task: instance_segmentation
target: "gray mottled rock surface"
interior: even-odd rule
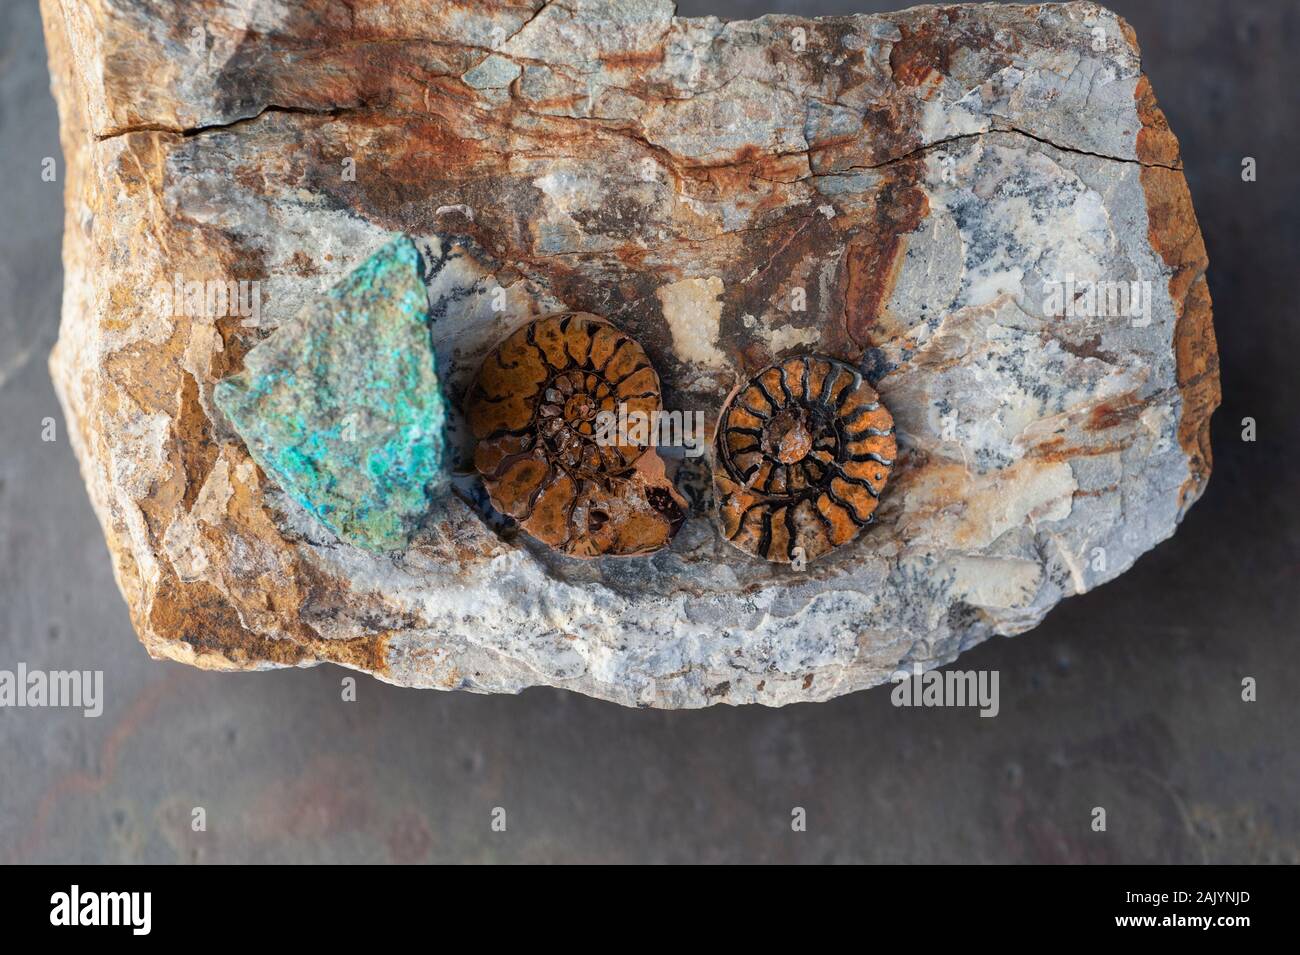
[[[485,3],[468,12],[429,2],[367,8],[350,19],[321,3],[285,11],[46,0],[44,7],[70,168],[63,331],[51,365],[136,626],[151,653],[215,668],[341,662],[403,684],[499,691],[551,683],[627,704],[674,706],[823,699],[882,681],[902,665],[936,666],[990,635],[1028,630],[1062,597],[1103,583],[1172,531],[1209,476],[1208,419],[1219,397],[1204,255],[1175,143],[1155,103],[1128,26],[1095,4],[921,8],[881,17],[735,22],[674,19],[671,3]],[[158,315],[148,291],[178,275],[261,281],[263,323],[278,325],[398,233],[415,235],[424,253],[439,374],[456,404],[484,353],[530,316],[563,307],[602,314],[637,336],[658,366],[668,407],[716,414],[734,382],[777,357],[815,349],[860,364],[895,416],[902,451],[875,529],[803,572],[756,562],[724,545],[708,512],[706,462],[678,458],[677,480],[697,509],[670,549],[651,558],[577,563],[535,547],[488,515],[471,477],[429,517],[411,549],[393,560],[343,545],[260,473],[210,397],[259,337],[236,317]]]

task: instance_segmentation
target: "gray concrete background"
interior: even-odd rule
[[[1136,28],[1157,96],[1179,136],[1209,255],[1226,401],[1214,419],[1215,477],[1179,532],[1116,582],[1061,605],[1036,632],[979,646],[957,665],[1001,671],[1001,714],[991,721],[966,710],[895,710],[886,687],[823,704],[682,712],[631,711],[551,689],[500,698],[397,689],[360,676],[357,703],[341,703],[339,668],[222,676],[149,660],[135,638],[68,443],[44,362],[56,337],[60,298],[61,184],[40,181],[41,158],[60,154],[35,0],[0,0],[0,490],[0,667],[103,669],[107,702],[98,720],[59,710],[0,709],[0,861],[105,862],[695,862],[1300,862],[1300,646],[1297,641],[1296,371],[1297,182],[1300,4],[1167,1],[1113,4]],[[895,6],[878,3],[681,0],[681,15],[864,12]],[[1090,831],[1091,807],[1108,809],[1108,832]],[[1242,156],[1258,159],[1258,182],[1240,181]],[[1240,701],[1242,677],[1258,679],[1258,703]],[[1260,440],[1242,443],[1240,420],[1256,417]],[[791,832],[791,807],[807,808],[807,832]],[[45,416],[59,419],[59,441],[40,441]],[[207,832],[190,831],[194,806],[207,810]],[[507,809],[507,832],[490,830],[495,806]]]

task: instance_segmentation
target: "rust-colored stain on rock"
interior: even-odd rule
[[[1143,165],[1140,175],[1147,206],[1149,242],[1173,271],[1167,284],[1177,317],[1174,333],[1177,384],[1183,401],[1177,431],[1179,444],[1188,456],[1189,473],[1179,492],[1180,509],[1186,509],[1202,493],[1212,468],[1210,429],[1211,416],[1222,400],[1218,353],[1206,274],[1208,258],[1186,180],[1182,173],[1178,145],[1144,75],[1134,91],[1142,127],[1137,138],[1138,159]]]
[[[766,368],[731,395],[720,419],[716,439],[715,490],[726,540],[750,553],[778,563],[812,560],[853,539],[871,522],[897,454],[893,420],[873,389],[853,367],[825,356],[793,358]]]
[[[516,331],[485,359],[470,397],[468,413],[473,434],[479,441],[474,457],[495,507],[518,520],[526,532],[564,553],[580,557],[644,555],[666,546],[683,522],[686,504],[666,477],[658,454],[630,429],[625,437],[602,425],[608,420],[650,423],[662,408],[659,379],[640,344],[608,322],[588,313],[563,313],[538,320]]]

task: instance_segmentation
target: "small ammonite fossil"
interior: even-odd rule
[[[495,507],[519,520],[525,532],[574,557],[627,556],[648,554],[666,545],[684,521],[686,503],[665,475],[664,465],[654,448],[618,437],[617,430],[602,426],[604,413],[626,421],[642,414],[651,418],[661,410],[660,381],[640,344],[608,322],[591,314],[574,312],[547,316],[518,330],[486,357],[468,400],[468,420],[478,443],[474,458]]]
[[[876,392],[856,369],[832,358],[814,355],[789,359],[770,366],[733,391],[720,415],[715,442],[714,486],[725,538],[745,551],[776,562],[810,561],[855,538],[872,519],[897,453],[892,415],[879,403]]]

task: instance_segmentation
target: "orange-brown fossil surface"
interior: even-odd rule
[[[478,444],[474,458],[496,508],[517,519],[529,534],[564,553],[581,557],[644,555],[667,545],[684,520],[686,504],[666,476],[656,453],[634,434],[619,434],[618,421],[651,419],[662,409],[659,379],[640,344],[607,322],[591,314],[567,313],[547,317],[518,329],[486,358],[469,399],[469,420]]]
[[[791,359],[765,369],[734,392],[723,409],[715,442],[716,460],[714,479],[725,539],[748,552],[779,563],[813,560],[854,539],[873,517],[897,453],[893,420],[859,370],[823,355]]]

